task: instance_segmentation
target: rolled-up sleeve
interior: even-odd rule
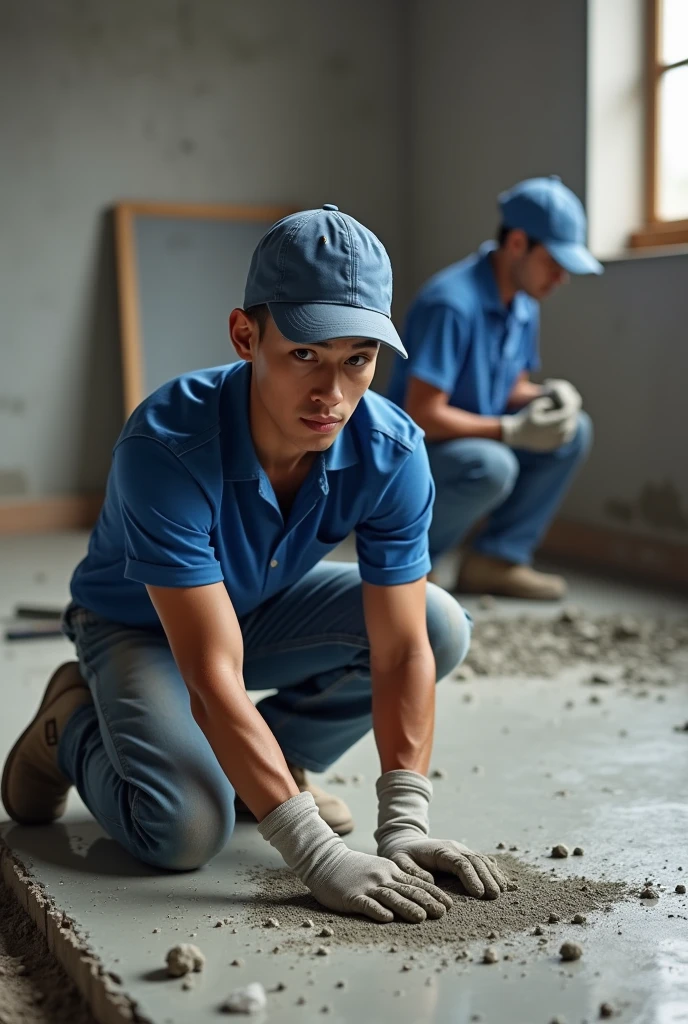
[[[428,551],[428,534],[434,498],[434,487],[425,447],[422,440],[403,462],[386,487],[372,513],[355,529],[360,576],[364,581],[375,585],[388,586],[412,582],[427,574],[431,567]]]
[[[113,469],[125,532],[125,577],[145,584],[173,587],[200,586],[222,581],[223,574],[212,545],[210,534],[214,516],[210,500],[179,458],[164,444],[148,437],[133,436],[120,443],[114,452]]]

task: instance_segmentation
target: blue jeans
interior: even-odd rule
[[[106,832],[140,860],[157,867],[178,870],[197,868],[219,852],[231,835],[235,822],[234,791],[191,712],[188,690],[179,673],[164,633],[110,622],[72,604],[65,614],[65,633],[75,642],[82,674],[91,691],[94,703],[76,710],[63,731],[58,750],[59,767],[76,786],[83,801]],[[257,705],[290,763],[322,772],[371,728],[370,652],[363,614],[361,583],[357,565],[323,561],[296,583],[240,620],[245,649],[244,676],[247,689],[277,689]],[[470,621],[458,603],[440,588],[428,584],[427,626],[440,680],[467,655],[470,639]]]
[[[592,441],[592,424],[588,414],[580,412],[577,432],[570,442],[551,452],[541,453],[511,449],[501,442],[477,438],[468,438],[427,444],[429,459],[437,490],[429,536],[431,559],[435,559],[461,542],[473,525],[487,515],[489,519],[472,544],[473,550],[513,563],[526,564],[532,561],[533,555],[563,498],[577,468],[587,455]]]

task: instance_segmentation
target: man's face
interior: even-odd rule
[[[322,452],[330,447],[353,413],[360,399],[371,383],[375,368],[379,343],[358,338],[347,338],[306,346],[297,345],[285,339],[279,331],[272,317],[268,318],[262,338],[258,339],[258,325],[236,309],[231,318],[238,314],[253,327],[246,354],[238,349],[234,330],[232,336],[240,355],[253,363],[253,388],[261,415],[266,415],[281,436],[298,450],[304,452]]]
[[[569,275],[554,259],[543,245],[537,244],[532,249],[523,251],[514,262],[514,282],[517,288],[540,302],[550,295],[562,284],[568,281]]]

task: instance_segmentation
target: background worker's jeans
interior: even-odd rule
[[[472,548],[481,553],[513,563],[526,564],[531,562],[533,555],[563,498],[577,468],[587,455],[592,441],[592,424],[588,414],[580,412],[577,433],[570,442],[551,452],[543,453],[511,449],[501,442],[477,438],[468,438],[426,444],[436,488],[436,495],[429,537],[432,561],[461,542],[472,526],[488,514],[488,522],[472,543]]]
[[[73,781],[87,807],[106,831],[136,857],[155,866],[178,870],[199,867],[221,849],[234,829],[234,792],[205,736],[191,715],[189,694],[177,668],[164,633],[109,622],[80,607],[70,606],[65,615],[65,632],[76,644],[82,674],[90,688],[94,703],[78,709],[64,728],[58,751],[60,769]],[[290,763],[322,772],[371,728],[370,654],[363,613],[360,575],[356,564],[321,562],[301,580],[240,620],[245,650],[244,676],[247,689],[277,689],[277,693],[260,701],[259,708]],[[428,584],[427,626],[440,680],[468,654],[471,622],[452,596]]]

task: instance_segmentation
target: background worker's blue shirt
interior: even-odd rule
[[[520,372],[538,370],[539,307],[537,301],[519,291],[508,309],[499,296],[489,254],[497,247],[495,242],[485,242],[478,252],[436,274],[424,286],[415,298],[407,316],[403,340],[409,356],[408,360],[396,359],[387,393],[389,398],[403,409],[409,377],[416,377],[448,394],[450,405],[481,415],[501,415],[505,412],[509,395]]]
[[[368,391],[330,449],[316,458],[285,523],[270,483],[255,454],[249,428],[250,364],[242,362],[182,375],[152,393],[131,416],[115,447],[103,509],[91,536],[87,556],[76,569],[71,582],[73,601],[108,619],[138,626],[161,626],[145,586],[188,587],[224,582],[238,617],[246,614],[298,579],[354,530],[362,579],[378,586],[412,582],[429,572],[427,533],[435,494],[421,430],[386,398]]]

